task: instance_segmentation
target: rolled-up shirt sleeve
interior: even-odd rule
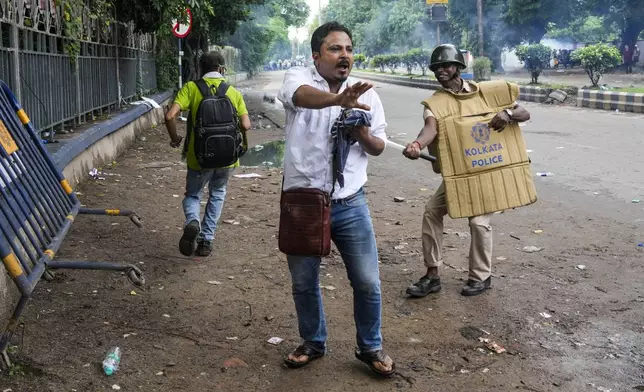
[[[372,117],[371,122],[370,134],[381,139],[386,142],[387,140],[386,132],[385,131],[387,126],[384,109],[381,101],[377,93],[373,92],[370,100],[371,112]]]
[[[281,87],[277,97],[283,104],[284,107],[293,111],[297,111],[301,109],[294,104],[294,99],[295,93],[302,85],[312,85],[311,71],[304,67],[293,67],[288,70],[285,75],[282,87]]]

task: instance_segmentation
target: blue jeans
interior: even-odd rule
[[[374,232],[364,192],[361,188],[356,194],[332,205],[331,218],[332,239],[342,256],[354,294],[354,318],[356,323],[358,348],[364,352],[382,350],[381,321],[381,296],[378,261],[378,254]],[[292,279],[292,291],[298,318],[300,336],[305,342],[321,351],[326,349],[327,332],[319,281],[320,257],[287,256],[288,263]]]
[[[219,218],[220,218],[226,194],[226,189],[229,178],[235,168],[224,168],[204,170],[195,170],[188,168],[186,180],[186,190],[183,202],[183,207],[186,220],[185,226],[192,221],[196,221],[201,222],[201,229],[200,238],[209,241],[213,240]],[[204,215],[203,220],[200,219],[201,203],[201,198],[202,192],[206,184],[208,184],[209,196]]]

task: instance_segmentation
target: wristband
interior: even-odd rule
[[[411,143],[414,144],[414,143],[418,145],[419,149],[422,150],[423,148],[421,144],[416,140],[413,142]]]

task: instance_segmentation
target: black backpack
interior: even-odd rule
[[[195,124],[191,127],[194,138],[194,152],[199,166],[204,169],[220,168],[232,165],[246,152],[243,135],[240,131],[239,117],[233,104],[226,95],[229,85],[223,82],[216,88],[207,84],[204,79],[200,79],[195,82],[203,97],[198,108],[195,120]],[[215,88],[215,95],[211,93]]]

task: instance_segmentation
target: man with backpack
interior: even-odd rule
[[[180,252],[187,257],[194,253],[198,256],[207,257],[212,253],[212,242],[225,200],[227,183],[231,174],[239,164],[238,160],[247,150],[246,132],[251,128],[248,112],[241,92],[225,83],[223,75],[225,63],[223,56],[217,52],[211,52],[203,55],[199,61],[203,75],[201,79],[186,83],[178,93],[173,104],[165,115],[166,125],[171,141],[170,145],[176,149],[181,145],[182,139],[177,133],[175,119],[181,111],[189,111],[188,124],[182,157],[186,159],[188,169],[186,181],[186,189],[183,207],[186,220],[183,234],[179,243]],[[201,193],[206,184],[208,184],[209,196],[203,219],[200,223]]]

